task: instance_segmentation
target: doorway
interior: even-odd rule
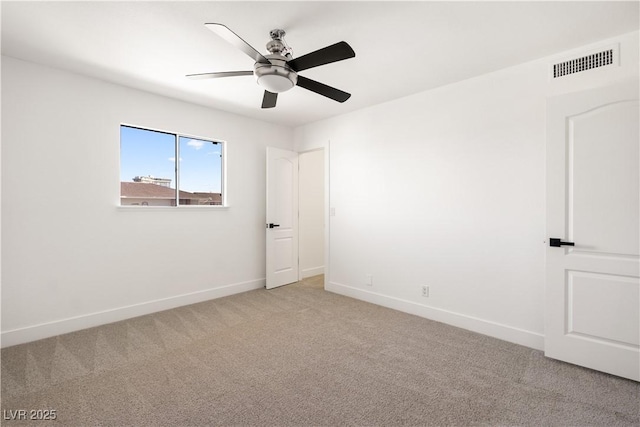
[[[325,245],[326,215],[325,194],[327,190],[325,180],[325,149],[321,148],[315,150],[299,153],[299,268],[299,280],[319,275],[325,274]]]
[[[326,286],[328,271],[327,267],[329,234],[328,224],[329,216],[328,212],[329,198],[328,149],[322,147],[300,153],[267,146],[266,209],[266,288],[270,289],[292,283],[308,277],[324,274]],[[302,221],[302,239],[300,235],[300,221]],[[302,189],[300,190],[300,175],[302,173]],[[302,202],[298,199],[302,193]]]

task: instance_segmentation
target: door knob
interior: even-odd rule
[[[270,223],[268,224],[267,225],[268,228],[273,228],[281,226],[278,224]]]
[[[571,246],[575,246],[575,243],[573,242],[565,242],[558,238],[550,238],[550,246],[552,247]]]

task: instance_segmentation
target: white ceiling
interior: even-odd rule
[[[192,2],[10,2],[2,1],[2,54],[48,65],[258,119],[289,126],[297,126],[468,78],[639,29],[639,2],[363,2]],[[223,23],[264,54],[270,29],[281,28],[287,31],[286,39],[296,57],[342,40],[347,41],[357,53],[355,58],[304,71],[300,74],[351,93],[351,99],[341,104],[298,87],[280,95],[276,109],[260,109],[263,91],[251,76],[209,80],[188,80],[185,74],[219,71],[252,70],[253,61],[203,26],[208,22]]]

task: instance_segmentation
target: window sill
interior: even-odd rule
[[[187,210],[191,211],[198,210],[207,211],[226,210],[230,209],[228,205],[193,206],[194,205],[170,206],[138,206],[134,205],[128,206],[122,206],[118,205],[116,208],[123,211],[140,211],[144,210],[161,211],[171,210],[172,211],[182,211]]]

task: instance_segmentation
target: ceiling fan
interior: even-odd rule
[[[200,79],[255,75],[258,84],[265,88],[262,104],[262,108],[273,108],[276,104],[278,93],[284,92],[296,86],[306,89],[342,103],[349,99],[351,94],[302,76],[298,75],[298,72],[311,68],[355,57],[355,52],[346,42],[342,41],[315,51],[294,59],[292,56],[291,49],[284,40],[285,31],[280,29],[270,31],[271,40],[265,45],[270,54],[263,55],[223,24],[215,23],[208,23],[204,25],[219,36],[252,58],[255,62],[253,71],[235,71],[192,74],[186,76],[192,79]]]

